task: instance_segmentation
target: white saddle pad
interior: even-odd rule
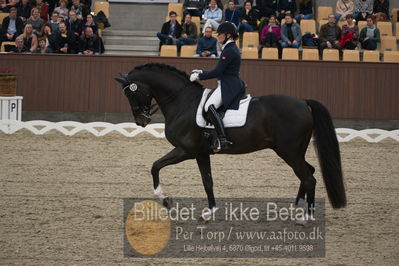
[[[224,127],[226,128],[237,127],[241,127],[245,125],[247,117],[248,108],[252,97],[248,94],[246,98],[245,98],[240,101],[240,105],[238,110],[230,110],[232,109],[227,110],[223,119]],[[210,89],[205,89],[203,93],[202,98],[198,107],[196,117],[196,122],[199,127],[204,128],[214,128],[213,125],[207,123],[203,116],[203,110],[204,106],[207,96],[211,91]]]

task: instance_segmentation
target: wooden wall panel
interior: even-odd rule
[[[330,111],[335,118],[384,119],[399,120],[399,64],[383,63],[303,61],[258,60],[248,59],[242,61],[241,76],[248,84],[248,91],[254,96],[269,94],[285,94],[302,98],[310,98],[322,102]],[[150,62],[160,62],[172,65],[188,73],[193,69],[212,69],[216,63],[216,59],[190,58],[140,57],[110,56],[53,55],[32,55],[0,54],[0,67],[13,67],[17,69],[18,77],[17,93],[24,96],[23,110],[30,111],[94,112],[130,112],[130,108],[119,84],[114,79],[119,71],[126,73],[136,66]],[[217,85],[215,80],[202,82],[204,86],[212,88]]]

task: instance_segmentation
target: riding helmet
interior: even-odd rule
[[[230,22],[222,22],[217,29],[217,33],[220,34],[222,33],[227,34],[232,34],[233,39],[236,39],[238,36],[238,32],[236,27],[235,24],[234,24]]]

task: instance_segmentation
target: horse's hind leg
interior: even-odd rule
[[[181,162],[188,159],[193,159],[193,157],[185,152],[185,151],[179,148],[174,148],[173,150],[168,153],[158,160],[154,162],[152,167],[151,172],[153,178],[154,194],[159,197],[165,207],[170,208],[171,206],[169,199],[165,196],[161,187],[159,183],[159,172],[163,167]]]

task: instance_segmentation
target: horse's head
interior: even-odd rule
[[[120,83],[121,83],[124,93],[128,99],[136,123],[140,126],[145,127],[151,120],[150,115],[151,117],[151,113],[152,107],[151,102],[153,97],[151,94],[149,86],[145,84],[138,81],[130,81],[128,75],[126,74],[119,73],[120,77],[114,79]]]

